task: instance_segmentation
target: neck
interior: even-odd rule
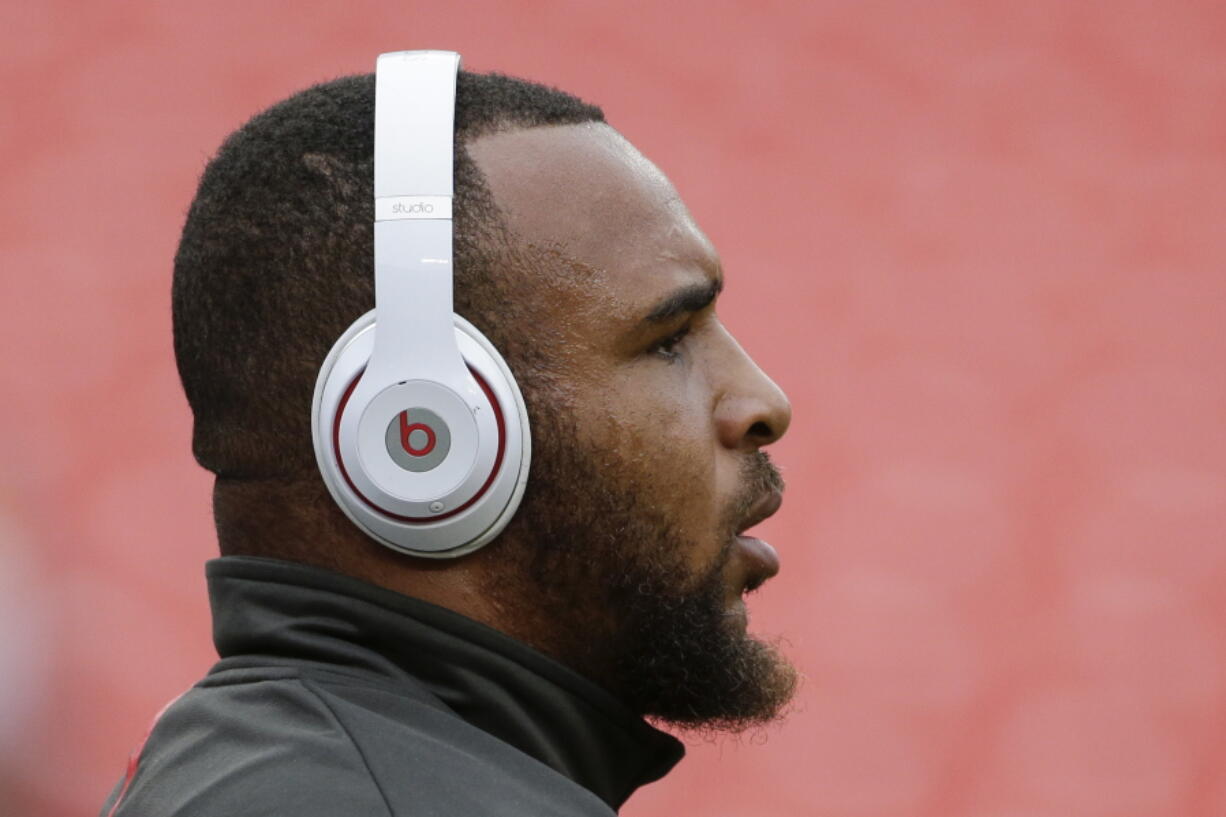
[[[400,691],[420,683],[463,720],[524,752],[590,790],[616,810],[636,787],[661,776],[682,756],[679,742],[649,726],[604,690],[521,643],[446,610],[350,578],[304,566],[260,559],[226,558],[210,562],[208,569],[216,645],[222,659],[212,674],[285,664],[308,667],[343,668],[345,674],[367,676],[377,684],[388,680]]]
[[[271,558],[327,569],[455,612],[515,638],[560,661],[573,650],[559,642],[555,620],[530,590],[533,583],[523,574],[526,560],[517,557],[526,547],[506,534],[475,552],[453,559],[429,559],[400,554],[363,535],[343,514],[318,480],[238,480],[218,478],[214,487],[214,513],[221,555]]]

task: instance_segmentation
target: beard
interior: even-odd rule
[[[799,674],[774,646],[746,633],[743,612],[729,609],[725,569],[732,554],[737,524],[764,491],[783,487],[780,476],[762,451],[745,459],[741,491],[719,522],[724,544],[712,563],[696,571],[685,559],[697,544],[684,538],[662,509],[645,500],[656,493],[634,477],[607,447],[585,449],[562,417],[534,417],[534,427],[550,430],[535,441],[531,475],[520,510],[503,535],[500,559],[506,569],[484,589],[507,617],[513,633],[607,689],[636,713],[685,729],[739,732],[778,719],[796,689]]]

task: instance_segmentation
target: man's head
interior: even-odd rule
[[[740,726],[772,717],[792,693],[796,674],[770,647],[746,635],[742,597],[777,570],[772,550],[736,535],[774,509],[782,483],[760,449],[780,437],[790,420],[786,398],[733,341],[713,312],[723,277],[715,253],[664,176],[604,121],[600,111],[560,92],[502,77],[461,74],[457,95],[455,307],[499,347],[521,385],[532,423],[534,458],[521,511],[498,539],[477,553],[443,565],[383,551],[348,524],[332,504],[315,470],[309,423],[310,398],[319,364],[344,327],[374,304],[371,268],[373,79],[358,77],[318,86],[272,108],[231,137],[205,174],[176,259],[174,295],[176,354],[196,420],[195,455],[218,476],[216,513],[222,552],[270,555],[322,564],[448,606],[521,638],[603,684],[641,713],[688,725]]]

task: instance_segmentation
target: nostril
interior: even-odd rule
[[[770,427],[763,421],[757,421],[748,429],[747,436],[757,439],[774,439],[774,434]]]

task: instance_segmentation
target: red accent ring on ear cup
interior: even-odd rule
[[[487,479],[475,495],[459,507],[447,512],[427,517],[410,517],[394,514],[378,506],[359,491],[349,476],[340,452],[339,441],[341,418],[348,401],[365,371],[364,366],[347,387],[338,404],[333,425],[333,447],[338,469],[351,491],[371,509],[391,519],[412,524],[430,523],[452,517],[466,510],[487,492],[500,470],[504,459],[506,439],[504,418],[501,407],[492,390],[478,371],[469,365],[470,372],[487,397],[494,411],[498,438],[498,446],[494,463]]]

